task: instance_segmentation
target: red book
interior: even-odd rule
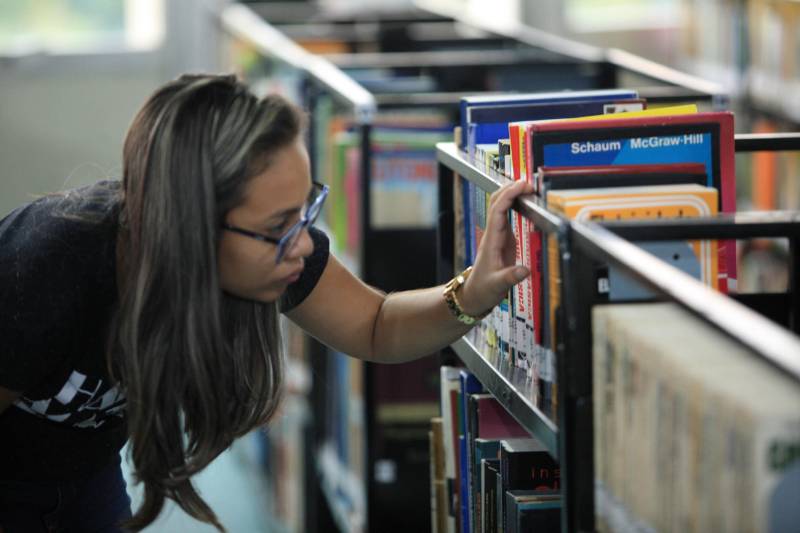
[[[539,231],[531,231],[529,235],[530,243],[529,247],[531,270],[530,282],[532,286],[532,303],[534,330],[534,342],[538,345],[542,345],[542,311],[543,303],[542,284],[543,280],[542,275],[542,233]]]
[[[719,190],[720,212],[732,213],[736,211],[734,141],[734,117],[729,111],[681,115],[629,118],[612,118],[594,121],[558,121],[528,124],[526,131],[526,149],[529,156],[526,170],[532,180],[534,176],[533,169],[540,167],[609,166],[625,164],[703,163],[708,179],[706,184]],[[720,290],[727,292],[726,274],[733,281],[736,276],[735,241],[722,241],[720,248]],[[537,190],[541,191],[542,183],[537,183]]]

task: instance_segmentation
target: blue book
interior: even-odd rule
[[[466,418],[468,410],[468,405],[469,395],[485,392],[483,386],[479,380],[470,372],[462,369],[459,374],[460,384],[460,389],[459,422],[459,434],[466,435]]]
[[[477,248],[474,239],[474,229],[476,224],[477,216],[475,209],[475,198],[477,193],[475,184],[463,177],[462,182],[464,187],[463,192],[465,215],[464,217],[466,246],[466,263],[465,268],[473,264],[476,254]]]
[[[460,104],[460,123],[462,131],[462,150],[466,144],[465,139],[473,110],[481,107],[496,106],[516,106],[528,104],[555,104],[567,102],[601,100],[605,101],[638,98],[638,93],[632,90],[620,89],[611,89],[607,90],[573,91],[494,95],[479,95],[462,97]],[[487,142],[494,142],[498,139],[494,139]],[[500,138],[505,137],[507,133]]]
[[[349,440],[350,433],[349,426],[349,402],[350,378],[349,357],[336,351],[333,356],[335,360],[336,376],[338,392],[337,405],[337,418],[335,431],[337,436],[337,451],[342,464],[347,465],[349,462],[349,449],[350,445]]]
[[[478,107],[471,111],[468,120],[466,134],[466,148],[468,153],[473,154],[475,145],[494,143],[509,136],[508,124],[512,122],[572,118],[606,114],[609,106],[616,105],[622,101],[618,98],[597,100],[587,100],[559,103],[490,106]],[[631,102],[625,106],[625,111],[642,111],[646,105],[643,100],[633,100],[629,98],[624,100]]]
[[[461,533],[471,533],[470,524],[468,494],[469,479],[468,470],[468,452],[467,439],[465,435],[459,435],[460,474],[459,487],[459,512],[461,520]]]

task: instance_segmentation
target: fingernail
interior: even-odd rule
[[[515,268],[514,273],[514,277],[518,280],[516,281],[521,281],[525,279],[529,275],[529,271],[526,267],[522,266],[519,266]]]

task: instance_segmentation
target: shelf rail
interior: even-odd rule
[[[253,9],[241,4],[232,4],[222,10],[220,17],[221,24],[225,30],[255,46],[260,53],[278,60],[305,73],[309,79],[319,84],[338,99],[352,108],[357,124],[368,124],[373,121],[377,108],[377,104],[373,95],[363,87],[323,57],[310,53],[284,35],[265,21]]]
[[[742,134],[735,134],[735,152],[741,152],[770,151],[800,151],[800,132],[791,132],[787,133]]]
[[[677,303],[695,315],[748,348],[778,369],[800,382],[800,338],[737,301],[714,290],[679,269],[660,260],[633,243],[614,233],[614,229],[625,235],[627,225],[634,229],[638,238],[650,240],[691,239],[707,239],[727,237],[746,238],[788,237],[795,240],[800,239],[800,212],[785,212],[776,214],[755,212],[717,219],[703,219],[659,222],[650,221],[610,224],[604,228],[599,223],[571,221],[573,251],[592,259],[607,262],[621,269],[659,295]]]
[[[656,89],[649,97],[650,101],[685,99],[709,99],[716,110],[727,109],[730,103],[730,95],[721,85],[658,63],[619,48],[602,48],[540,30],[526,25],[520,22],[515,24],[497,20],[492,17],[481,17],[441,0],[415,0],[414,4],[419,8],[482,30],[546,51],[568,58],[594,64],[605,64],[615,70],[625,70],[645,78],[668,85],[657,89],[668,89],[667,93]]]

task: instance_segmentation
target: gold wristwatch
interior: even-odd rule
[[[450,311],[459,321],[467,325],[471,325],[485,317],[488,312],[478,316],[473,316],[465,313],[462,308],[456,296],[456,292],[466,281],[472,271],[471,266],[455,277],[445,285],[443,295]]]

